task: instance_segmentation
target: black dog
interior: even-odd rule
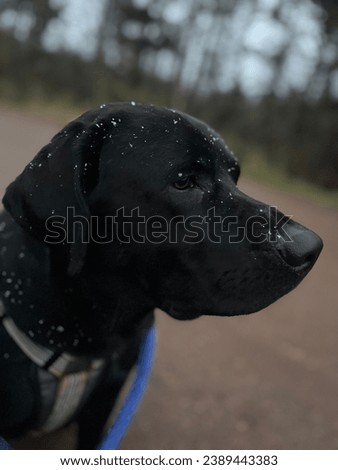
[[[65,127],[35,158],[8,188],[3,201],[6,209],[0,219],[1,286],[0,291],[0,434],[8,438],[25,435],[31,431],[47,432],[73,421],[79,424],[79,448],[95,448],[101,438],[105,423],[120,389],[137,357],[141,341],[153,320],[153,309],[158,307],[177,319],[190,319],[207,314],[229,316],[249,313],[262,309],[295,287],[312,268],[322,248],[322,242],[318,236],[264,204],[249,198],[238,189],[239,165],[218,134],[203,123],[185,114],[149,105],[136,105],[132,103],[107,105],[86,113]]]

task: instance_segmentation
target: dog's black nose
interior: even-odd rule
[[[290,240],[279,241],[278,246],[278,250],[286,263],[293,267],[300,267],[309,268],[313,266],[317,259],[323,247],[323,243],[320,237],[312,231],[307,229],[301,225],[294,222],[292,222],[286,225],[285,230]]]

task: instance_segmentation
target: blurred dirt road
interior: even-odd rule
[[[301,198],[279,191],[270,189],[245,180],[240,187],[254,197],[277,206],[281,210],[315,231],[324,239],[324,250],[314,269],[296,290],[258,314],[237,318],[208,318],[182,323],[169,318],[163,313],[157,314],[159,343],[155,369],[148,393],[134,422],[123,443],[123,449],[338,449],[338,210],[318,207]],[[4,193],[5,188],[59,128],[54,124],[0,107],[0,194]]]

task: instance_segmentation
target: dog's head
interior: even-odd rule
[[[228,315],[244,314],[262,309],[295,287],[312,268],[322,248],[322,242],[317,235],[267,205],[252,199],[238,190],[239,163],[219,135],[205,124],[183,113],[149,105],[119,104],[107,105],[83,115],[68,125],[42,150],[8,189],[4,198],[4,205],[16,221],[29,233],[55,250],[60,243],[68,266],[68,276],[80,277],[84,268],[100,265],[105,272],[131,273],[140,290],[145,292],[153,305],[180,319],[193,318],[203,314]]]

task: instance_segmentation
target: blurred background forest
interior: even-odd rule
[[[106,102],[122,100],[145,101],[177,108],[207,121],[219,131],[253,173],[272,166],[289,178],[301,178],[337,195],[338,185],[338,0],[48,0],[0,0],[0,102],[26,104],[33,102],[44,103],[52,108],[55,103],[81,110]]]

